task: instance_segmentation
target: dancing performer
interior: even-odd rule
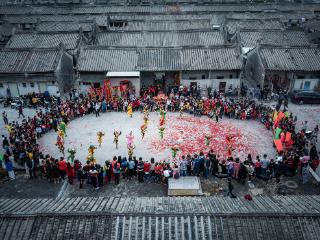
[[[59,150],[63,155],[65,154],[64,151],[65,150],[64,147],[64,138],[59,134],[58,133],[57,140],[57,141],[55,145],[57,146]]]
[[[181,118],[183,115],[184,108],[183,104],[181,107],[180,105],[179,112]]]
[[[59,127],[60,130],[63,131],[63,132],[66,137],[66,125],[64,121],[61,121]]]
[[[87,160],[93,163],[97,162],[96,161],[96,158],[94,157],[94,153],[97,148],[93,145],[90,145],[88,149],[88,153]]]
[[[148,118],[149,114],[148,106],[145,106],[143,110],[144,116],[147,116]]]
[[[116,149],[118,149],[118,145],[119,137],[122,133],[120,132],[122,131],[116,130],[114,132],[114,140],[113,141],[116,145]]]
[[[135,146],[130,145],[129,147],[129,145],[127,146],[128,150],[128,155],[129,159],[132,158],[133,154],[133,150],[135,149]]]
[[[160,109],[160,116],[164,118],[165,120],[166,116],[166,112],[161,106]]]
[[[105,134],[103,132],[99,131],[97,134],[98,141],[99,145],[99,147],[101,147],[102,141],[102,139]]]
[[[172,147],[171,146],[172,158],[176,158],[177,154],[177,153],[179,150],[179,149],[176,145]]]
[[[163,126],[165,123],[165,118],[162,114],[162,116],[160,116],[159,126]]]
[[[165,128],[161,126],[159,129],[160,137],[162,140],[164,136],[164,132]]]
[[[76,150],[72,148],[73,149],[68,149],[67,151],[69,154],[67,158],[68,162],[70,159],[73,164],[75,158]]]
[[[127,110],[127,114],[132,118],[133,111],[132,107],[133,109],[132,104],[133,103],[129,103]]]
[[[127,135],[126,136],[127,142],[127,146],[133,146],[134,135],[133,135],[132,131]]]
[[[94,145],[90,145],[88,149],[88,151],[90,155],[94,155],[95,150],[97,149]]]
[[[144,122],[144,126],[145,124],[147,127],[148,123],[148,119],[149,121],[148,116],[149,115],[145,115],[143,118]]]
[[[147,125],[145,124],[144,124],[142,126],[141,124],[140,131],[141,129],[142,140],[144,137],[147,129]]]
[[[210,141],[212,137],[213,136],[207,135],[205,135],[205,140],[206,146],[209,146],[210,145]]]

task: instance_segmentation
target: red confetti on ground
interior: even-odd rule
[[[254,145],[254,142],[250,142],[250,136],[248,136],[239,129],[229,123],[221,122],[216,123],[214,120],[207,118],[201,118],[189,116],[177,117],[173,116],[169,116],[166,120],[164,135],[164,139],[157,138],[152,140],[149,149],[155,152],[169,149],[174,146],[177,146],[180,150],[177,155],[179,156],[196,153],[197,155],[202,150],[205,154],[213,149],[215,153],[221,157],[226,157],[228,153],[227,152],[228,147],[226,139],[227,136],[232,136],[233,157],[245,157],[249,153],[255,156],[256,152]],[[212,136],[209,146],[206,145],[205,136],[207,135]]]

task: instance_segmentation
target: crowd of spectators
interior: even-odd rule
[[[136,176],[139,182],[150,181],[161,183],[166,183],[169,177],[177,178],[181,176],[192,175],[207,177],[211,175],[219,177],[229,176],[244,184],[246,179],[275,177],[279,180],[281,175],[291,176],[296,174],[303,175],[310,165],[314,170],[319,165],[319,158],[316,146],[318,127],[314,129],[312,137],[313,142],[309,141],[307,133],[307,122],[301,131],[296,131],[297,118],[289,114],[276,124],[284,131],[292,133],[293,144],[273,157],[263,154],[252,159],[250,152],[245,160],[234,157],[224,159],[212,151],[205,155],[201,152],[192,155],[182,156],[178,163],[158,162],[153,159],[146,161],[135,157],[129,158],[122,156],[115,157],[101,165],[90,162],[84,163],[83,159],[67,162],[64,157],[47,155],[39,150],[38,140],[42,135],[52,130],[57,131],[61,121],[67,123],[75,118],[94,113],[99,117],[99,113],[106,113],[110,111],[126,111],[129,103],[132,103],[133,111],[142,111],[147,108],[151,111],[155,111],[161,107],[168,111],[193,114],[198,117],[205,116],[213,118],[217,121],[224,117],[246,120],[251,119],[260,121],[270,130],[274,128],[274,122],[273,115],[275,111],[280,111],[282,106],[281,102],[275,107],[268,106],[245,97],[225,97],[216,92],[204,98],[197,93],[187,89],[179,89],[179,91],[164,95],[160,98],[154,98],[154,94],[147,91],[142,93],[141,97],[137,98],[132,95],[125,98],[115,97],[109,101],[101,99],[97,96],[86,96],[71,93],[68,99],[51,101],[46,108],[37,110],[35,116],[24,118],[20,124],[16,121],[9,122],[4,111],[2,115],[8,131],[8,137],[3,136],[3,148],[5,152],[3,158],[11,179],[14,179],[12,160],[24,166],[28,177],[31,178],[44,177],[50,182],[56,183],[68,176],[70,184],[74,184],[74,178],[78,179],[81,188],[85,182],[92,184],[94,188],[98,188],[114,180],[117,185],[121,178],[130,179]],[[23,109],[19,108],[19,116],[23,114]],[[304,183],[307,180],[302,177]]]

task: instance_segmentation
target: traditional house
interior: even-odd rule
[[[286,89],[290,91],[297,90],[313,90],[319,86],[320,76],[320,49],[315,47],[281,47],[261,45],[249,52],[245,69],[247,80],[249,81],[258,87],[266,87],[272,90],[282,89]]]
[[[140,88],[147,88],[153,86],[160,86],[164,91],[168,91],[173,87],[196,85],[204,89],[210,88],[223,91],[230,88],[232,89],[240,86],[240,74],[242,67],[242,62],[238,48],[229,46],[205,47],[171,48],[120,48],[112,49],[104,47],[86,47],[81,50],[79,60],[77,67],[80,89],[85,90],[92,86],[101,87],[105,79],[110,79],[107,72],[122,72],[123,76],[116,74],[111,80],[111,86],[115,88],[121,87],[122,82],[130,81],[130,83],[135,90],[136,95],[139,95]],[[128,75],[128,72],[133,75]]]
[[[62,48],[48,49],[2,49],[0,52],[0,96],[16,96],[23,95],[34,92],[37,93],[42,93],[48,90],[51,94],[55,94],[58,90],[62,94],[69,91],[73,88],[74,80],[73,60],[71,55],[70,55]]]

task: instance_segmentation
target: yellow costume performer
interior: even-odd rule
[[[88,149],[88,153],[87,160],[93,163],[96,163],[96,158],[94,157],[94,153],[96,149],[96,147],[92,145],[90,145]]]
[[[121,131],[117,130],[115,130],[114,133],[114,141],[113,141],[116,145],[116,149],[118,149],[119,136],[121,135]]]
[[[97,133],[98,143],[99,143],[99,147],[101,147],[102,141],[102,139],[105,134],[104,133],[100,131],[100,132]]]
[[[147,125],[145,124],[144,124],[140,127],[142,138],[143,140],[144,137],[147,129]]]
[[[132,111],[133,113],[132,104],[131,102],[128,106],[127,113],[132,119]]]
[[[135,146],[131,146],[133,145],[129,146],[128,144],[128,157],[131,158],[132,158],[133,154],[133,150],[135,149]]]

